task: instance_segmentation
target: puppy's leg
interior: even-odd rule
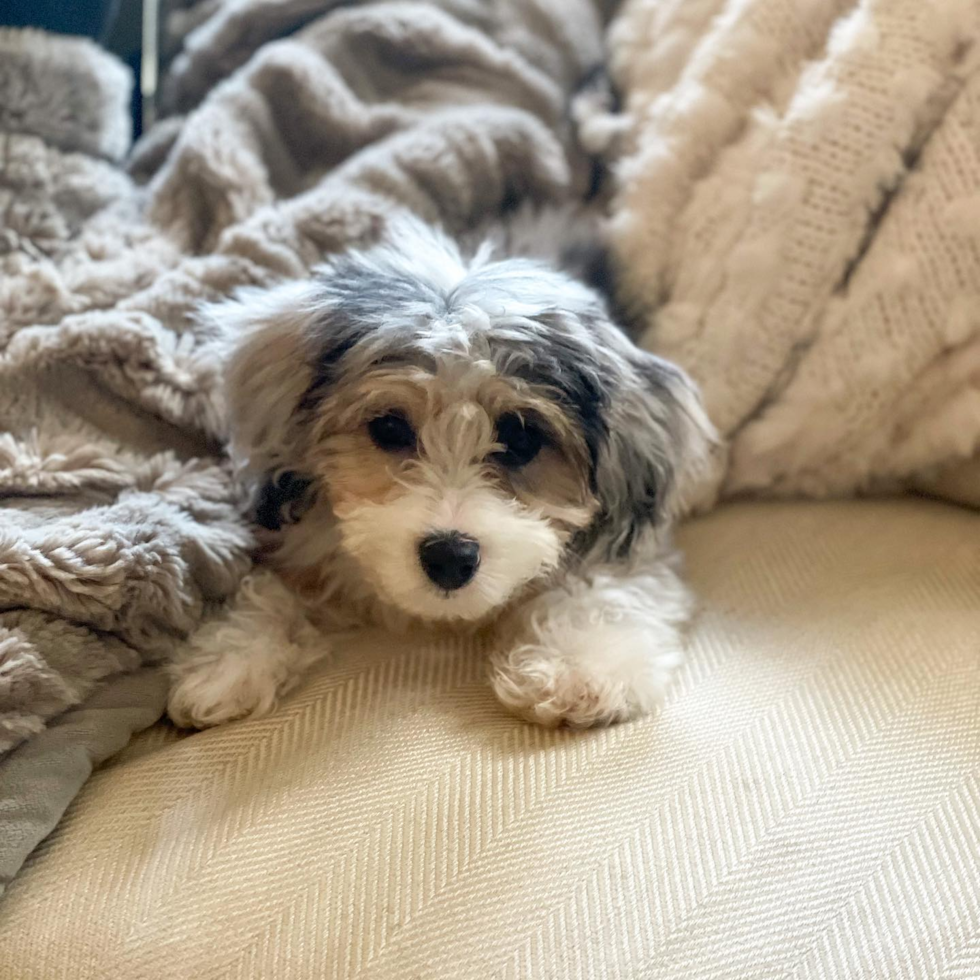
[[[692,611],[691,595],[675,571],[663,562],[638,571],[606,566],[582,576],[571,577],[560,586],[537,597],[515,612],[510,641],[492,661],[492,685],[500,701],[514,713],[548,727],[564,723],[574,727],[601,725],[629,719],[650,711],[661,699],[673,669],[682,659],[682,630]]]
[[[279,697],[293,687],[310,666],[329,652],[327,639],[308,622],[296,596],[270,571],[258,571],[247,577],[231,605],[197,631],[178,654],[170,669],[173,682],[168,703],[168,716],[179,726],[205,728],[243,717],[266,714],[274,708]]]

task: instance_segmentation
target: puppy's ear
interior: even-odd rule
[[[292,466],[296,456],[300,428],[296,414],[302,398],[313,382],[318,290],[314,281],[295,281],[267,290],[241,290],[232,300],[205,307],[201,314],[221,333],[224,356],[224,388],[233,454],[254,473],[272,472]]]
[[[679,517],[702,506],[715,496],[720,468],[720,449],[717,434],[706,414],[695,385],[679,368],[650,354],[634,349],[628,355],[630,371],[625,382],[612,393],[605,417],[607,431],[596,462],[596,487],[603,514],[603,543],[611,557],[621,558]]]

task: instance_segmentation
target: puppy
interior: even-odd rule
[[[492,629],[491,683],[498,698],[510,711],[544,725],[592,726],[632,718],[654,707],[682,653],[681,632],[692,606],[668,540],[671,522],[709,473],[715,437],[693,386],[679,369],[634,347],[612,321],[599,294],[560,270],[525,258],[493,259],[485,246],[468,259],[453,241],[420,221],[405,219],[376,248],[337,255],[307,280],[242,295],[210,312],[234,341],[225,376],[235,455],[260,489],[255,514],[273,540],[269,560],[248,578],[234,604],[196,633],[174,666],[169,715],[179,725],[202,727],[269,711],[310,665],[330,651],[329,632],[373,622],[398,632],[417,629]]]

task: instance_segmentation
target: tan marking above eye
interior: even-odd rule
[[[545,446],[536,458],[523,469],[511,471],[502,470],[515,496],[528,507],[537,507],[548,518],[572,529],[587,527],[598,508],[598,504],[588,487],[587,475],[553,447]]]

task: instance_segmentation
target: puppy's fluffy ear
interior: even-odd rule
[[[675,459],[673,484],[665,502],[666,516],[670,521],[710,509],[716,502],[724,469],[725,455],[722,440],[707,413],[698,388],[689,376],[679,368],[649,354],[643,354],[647,362],[654,361],[661,369],[666,365],[674,377],[669,386],[673,401],[673,440]]]
[[[628,359],[634,376],[630,383],[622,385],[612,396],[606,415],[607,434],[597,459],[596,486],[604,517],[604,542],[610,555],[622,558],[675,519],[703,506],[715,494],[720,466],[719,440],[693,383],[679,368],[643,351],[632,350]]]
[[[247,290],[239,292],[232,300],[206,307],[201,313],[221,332],[225,354],[224,391],[229,417],[232,452],[254,473],[270,472],[291,466],[296,457],[300,432],[295,416],[301,400],[313,381],[313,355],[318,293],[316,281],[296,281],[268,290]]]

